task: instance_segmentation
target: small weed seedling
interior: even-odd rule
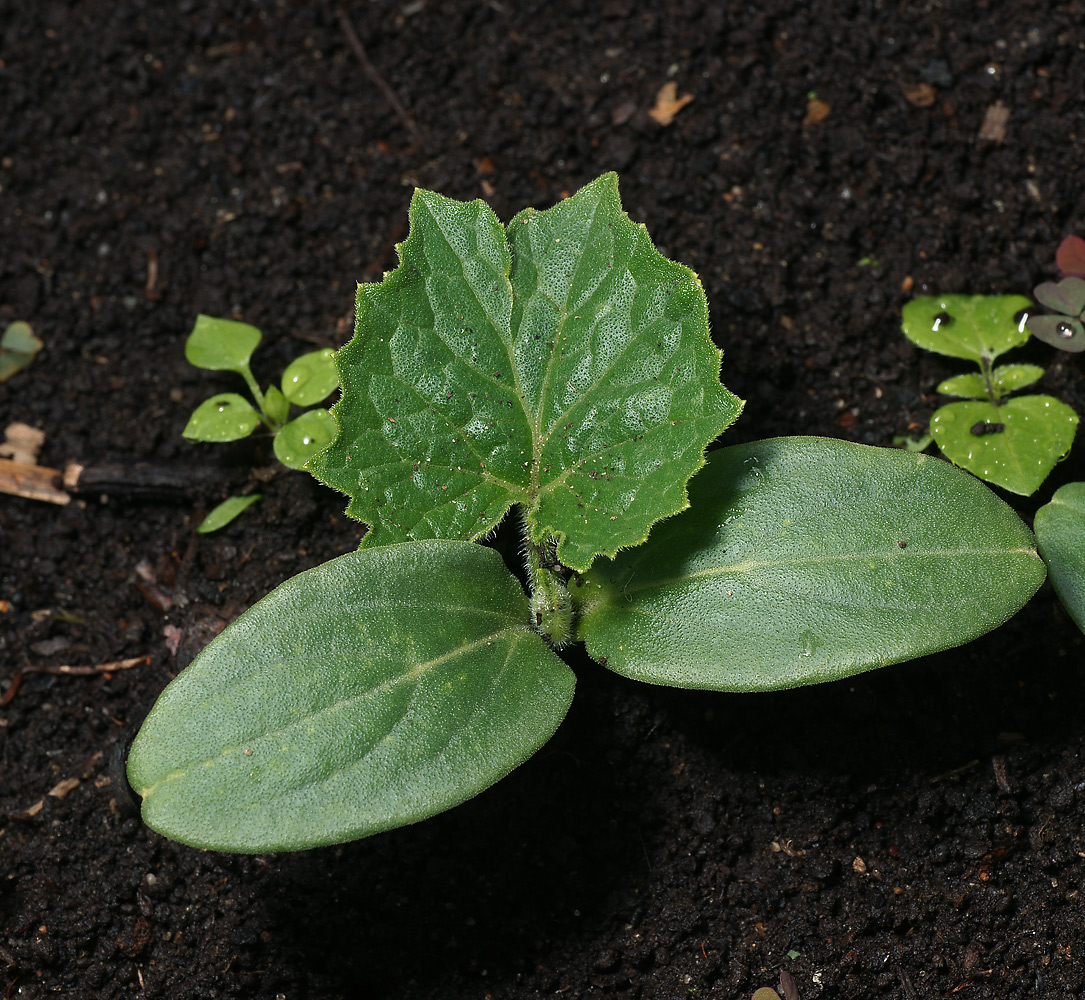
[[[184,349],[187,361],[199,369],[234,371],[244,378],[256,406],[237,393],[220,393],[203,402],[192,414],[182,434],[191,441],[228,442],[246,437],[262,424],[274,437],[273,450],[280,463],[292,469],[303,469],[307,461],[331,442],[335,435],[335,423],[328,410],[321,408],[308,410],[290,421],[291,404],[306,408],[326,399],[339,385],[334,362],[334,351],[328,348],[301,355],[288,366],[282,376],[281,389],[271,385],[262,393],[248,363],[263,334],[255,327],[243,323],[200,315]],[[261,495],[231,496],[208,514],[197,530],[206,534],[228,524]]]
[[[931,417],[930,434],[946,458],[984,480],[1021,495],[1031,495],[1070,449],[1080,419],[1071,407],[1048,395],[1010,396],[1040,379],[1045,371],[1037,365],[1012,364],[995,367],[994,361],[1004,353],[1027,342],[1033,321],[1027,314],[1033,303],[1021,295],[989,296],[946,295],[938,297],[920,296],[907,303],[902,312],[903,333],[918,346],[947,356],[975,361],[980,371],[951,377],[937,386],[940,393],[964,399],[939,408]]]
[[[1060,281],[1042,283],[1034,289],[1034,296],[1040,304],[1053,311],[1049,314],[1030,315],[1026,323],[1032,334],[1044,342],[1061,350],[1077,353],[1085,350],[1085,240],[1076,236],[1069,236],[1061,243],[1056,253],[1056,262],[1059,272]]]
[[[29,324],[22,321],[16,321],[9,324],[0,338],[0,382],[4,382],[16,373],[29,365],[44,346],[42,341],[34,335]]]
[[[1031,532],[1009,507],[977,479],[931,456],[813,437],[787,437],[704,451],[738,416],[743,404],[719,382],[721,355],[709,339],[707,302],[695,273],[657,253],[646,231],[622,212],[615,175],[607,174],[547,211],[524,210],[504,227],[487,206],[416,190],[398,267],[380,283],[358,287],[355,338],[335,356],[344,394],[333,410],[339,433],[308,465],[318,478],[350,496],[348,512],[370,525],[361,548],[285,581],[228,627],[165,690],[130,748],[128,773],[150,827],[202,848],[263,852],[342,842],[420,820],[477,795],[535,752],[557,729],[573,698],[574,674],[558,652],[581,642],[594,662],[623,676],[658,684],[722,691],[773,690],[839,678],[962,643],[1002,623],[1026,602],[1046,576]],[[528,593],[495,551],[480,544],[513,506],[520,507]],[[237,408],[229,416],[238,431],[253,421]],[[239,371],[250,346],[230,362]]]

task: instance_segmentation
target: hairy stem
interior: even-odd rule
[[[549,537],[537,544],[531,541],[525,522],[524,528],[523,545],[530,592],[530,603],[533,627],[557,649],[569,643],[572,631],[572,601],[562,572],[564,568],[555,560],[556,539]]]

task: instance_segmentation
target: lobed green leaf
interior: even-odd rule
[[[574,569],[585,569],[596,555],[641,542],[654,522],[687,506],[685,483],[703,462],[703,448],[738,416],[742,403],[719,384],[720,352],[710,343],[704,293],[694,272],[659,255],[643,227],[632,223],[621,208],[615,175],[607,174],[547,211],[522,211],[505,230],[484,202],[460,203],[430,192],[416,191],[411,203],[409,236],[399,249],[401,265],[380,284],[359,287],[355,338],[336,356],[344,394],[333,410],[341,432],[333,445],[309,465],[318,478],[352,496],[347,512],[371,525],[365,545],[428,537],[477,538],[492,529],[512,503],[524,504],[531,538],[558,537],[558,560]]]
[[[975,479],[930,456],[833,440],[801,437],[769,440],[718,450],[691,484],[691,509],[657,526],[646,544],[597,563],[571,591],[581,610],[579,633],[592,656],[626,677],[673,686],[738,691],[767,690],[826,681],[962,644],[1003,623],[1023,605],[1044,579],[1044,566],[1035,551],[1031,532],[1009,507]]]
[[[209,442],[226,442],[240,439],[249,436],[260,422],[260,415],[245,398],[235,393],[220,393],[204,401],[193,413],[183,431],[183,436],[188,439]]]
[[[194,846],[252,852],[298,849],[350,840],[426,818],[480,793],[534,753],[554,732],[572,701],[574,678],[568,667],[526,625],[528,600],[495,551],[460,541],[427,541],[352,552],[288,580],[231,624],[163,693],[131,746],[128,779],[141,797],[144,822],[161,833]]]
[[[1049,503],[1040,508],[1035,517],[1035,530],[1040,552],[1047,564],[1053,586],[1060,600],[1078,627],[1085,631],[1085,483],[1075,482],[1063,486],[1056,491]]]
[[[193,329],[186,342],[185,351],[186,360],[195,367],[211,370],[227,370],[243,373],[247,371],[250,357],[262,338],[260,330],[250,325],[200,314]]]
[[[1031,300],[1019,295],[991,296],[946,295],[942,296],[918,296],[904,306],[902,312],[902,328],[905,335],[918,346],[948,356],[980,362],[982,357],[990,361],[1009,350],[1025,343],[1029,336],[1022,313],[1028,311],[1032,305]]]
[[[1072,408],[1051,396],[1036,395],[1007,399],[997,405],[984,401],[950,403],[936,411],[931,418],[931,432],[937,445],[948,459],[982,479],[1020,495],[1028,496],[1035,492],[1054,467],[1069,452],[1080,419]]]

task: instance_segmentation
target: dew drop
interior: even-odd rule
[[[1074,335],[1074,330],[1070,325],[1064,322],[1060,322],[1056,328],[1057,335],[1064,339],[1071,339]]]
[[[313,439],[307,435],[303,437],[302,442],[303,445],[309,445],[313,443]]]
[[[943,326],[948,326],[953,322],[953,318],[947,313],[941,311],[934,319],[931,331],[936,332]]]

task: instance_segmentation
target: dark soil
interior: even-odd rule
[[[1025,292],[1053,275],[1054,247],[1067,232],[1085,233],[1085,5],[1066,3],[723,2],[521,4],[353,1],[350,13],[373,64],[411,113],[409,129],[363,70],[331,5],[282,0],[264,3],[0,0],[0,322],[27,319],[47,346],[31,367],[0,386],[0,429],[17,419],[46,431],[43,464],[142,460],[168,466],[220,463],[224,490],[267,462],[267,448],[195,446],[179,435],[193,406],[234,381],[185,366],[182,345],[197,312],[241,317],[266,331],[256,368],[265,384],[299,351],[347,339],[355,284],[394,266],[412,184],[460,198],[487,197],[505,220],[527,203],[543,208],[608,168],[620,171],[625,205],[665,250],[702,274],[728,386],[749,401],[728,441],[809,432],[880,444],[926,425],[937,382],[962,366],[915,350],[898,332],[907,291]],[[136,668],[91,676],[28,675],[0,716],[0,984],[8,997],[521,998],[549,995],[742,999],[790,970],[802,998],[1063,998],[1085,990],[1085,678],[1082,639],[1047,588],[1005,628],[962,649],[832,685],[771,695],[725,696],[639,687],[574,656],[579,696],[556,737],[537,757],[475,801],[426,823],[339,848],[254,858],[202,852],[168,842],[140,825],[110,758],[156,695],[215,628],[291,574],[355,546],[360,527],[342,517],[342,500],[297,472],[260,484],[268,499],[217,536],[193,533],[214,494],[183,504],[93,498],[63,508],[0,495],[0,688],[22,667],[150,658]],[[1043,387],[1085,412],[1079,359],[1036,346],[1023,353],[1050,367]],[[664,128],[646,114],[668,79],[695,99]],[[1061,482],[1085,477],[1083,446],[1032,500],[1015,503],[1027,519]],[[1000,103],[1010,113],[1001,139],[980,136],[986,114]]]

